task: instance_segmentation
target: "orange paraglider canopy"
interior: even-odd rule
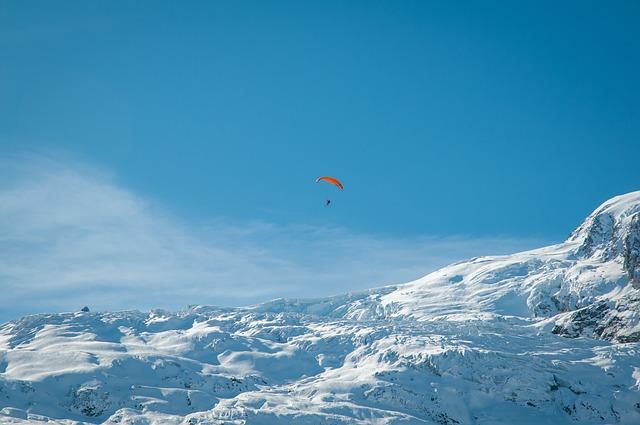
[[[327,176],[321,176],[323,177],[319,177],[316,179],[316,183],[322,181],[324,181],[334,185],[340,189],[344,189],[344,187],[342,183],[337,179],[333,177]]]

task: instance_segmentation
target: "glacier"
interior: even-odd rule
[[[318,299],[279,299],[250,307],[234,308],[192,306],[181,311],[76,312],[27,316],[0,326],[0,424],[428,424],[640,424],[640,191],[613,198],[600,206],[561,244],[511,255],[480,257],[452,264],[413,282]]]

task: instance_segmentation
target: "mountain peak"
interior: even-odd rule
[[[579,258],[591,258],[608,261],[618,258],[622,259],[625,271],[632,282],[637,283],[640,278],[640,190],[626,194],[617,196],[605,202],[599,207],[573,232],[567,241],[579,244],[576,253]]]

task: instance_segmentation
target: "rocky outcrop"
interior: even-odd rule
[[[630,221],[628,231],[624,239],[624,250],[623,254],[624,262],[624,268],[628,275],[631,282],[636,288],[640,289],[640,213],[636,213]]]

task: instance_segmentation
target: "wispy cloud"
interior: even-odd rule
[[[354,233],[344,229],[291,225],[284,226],[261,222],[238,223],[214,217],[207,225],[186,223],[120,185],[107,174],[79,164],[37,157],[3,163],[0,181],[0,322],[31,312],[71,310],[87,305],[95,309],[160,308],[176,309],[191,304],[244,305],[283,296],[292,297],[322,296],[411,280],[450,262],[476,255],[514,252],[540,245],[542,241],[507,238],[424,237],[396,238]]]

